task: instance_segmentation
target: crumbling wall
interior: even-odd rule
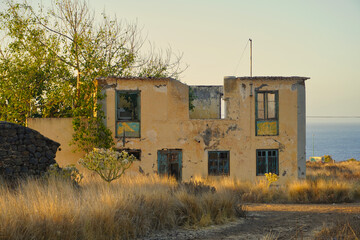
[[[12,123],[0,121],[0,175],[7,180],[15,180],[19,178],[31,176],[39,176],[43,174],[50,165],[56,163],[54,159],[58,148],[60,144],[45,137],[35,130]]]
[[[221,119],[221,98],[223,94],[223,86],[189,86],[190,90],[193,95],[194,99],[192,103],[194,105],[194,109],[188,113],[191,119]]]

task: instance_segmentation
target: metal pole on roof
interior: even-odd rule
[[[252,39],[249,39],[250,43],[250,77],[252,77]]]

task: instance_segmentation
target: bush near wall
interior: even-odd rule
[[[60,144],[45,137],[35,130],[18,125],[13,123],[0,121],[0,175],[6,180],[14,181],[15,179],[31,176],[39,176],[43,174],[50,165],[56,163],[54,159],[58,148]]]

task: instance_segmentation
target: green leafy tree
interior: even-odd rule
[[[66,82],[71,76],[66,66],[57,60],[56,56],[45,47],[42,43],[46,43],[47,46],[51,46],[54,50],[59,51],[59,42],[56,38],[47,37],[44,30],[34,26],[35,19],[31,18],[29,11],[18,4],[14,4],[5,11],[1,12],[0,17],[0,28],[7,37],[7,46],[5,40],[1,41],[1,46],[6,46],[0,52],[0,119],[21,124],[25,124],[25,119],[28,117],[41,115],[45,117],[50,116],[58,116],[69,115],[69,112],[65,109],[66,100],[70,99],[69,93]],[[67,91],[60,91],[59,89],[66,89]],[[62,97],[62,94],[68,95]]]
[[[78,0],[55,0],[52,9],[45,9],[41,6],[36,10],[27,1],[17,2],[10,0],[6,2],[7,8],[0,13],[0,22],[1,30],[5,37],[1,43],[2,48],[0,52],[0,119],[25,124],[26,117],[74,117],[73,126],[75,131],[73,142],[82,150],[89,152],[95,147],[108,148],[112,146],[111,132],[104,127],[104,115],[99,109],[98,100],[104,97],[94,83],[95,78],[101,76],[177,77],[184,70],[180,66],[181,55],[175,56],[169,48],[164,54],[160,51],[155,51],[153,47],[148,54],[144,54],[141,50],[145,42],[142,38],[136,23],[124,23],[103,13],[101,21],[95,21],[95,13],[89,9],[86,1]]]
[[[84,158],[79,160],[79,164],[92,171],[94,171],[104,180],[109,183],[114,180],[120,178],[124,173],[132,164],[135,159],[134,155],[129,155],[126,151],[119,152],[114,150],[108,149],[95,149],[87,154],[86,154]]]

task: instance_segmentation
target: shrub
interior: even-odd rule
[[[354,158],[351,158],[345,161],[350,162],[356,162],[359,161]]]
[[[79,164],[90,170],[94,171],[104,180],[109,183],[114,180],[120,178],[124,174],[125,170],[129,168],[132,164],[135,159],[134,155],[130,155],[125,151],[120,152],[110,149],[95,149],[89,153],[85,155],[84,159],[79,159]]]
[[[216,192],[216,188],[212,186],[208,185],[201,181],[189,181],[191,182],[186,182],[180,183],[177,187],[177,189],[185,190],[187,193],[197,195],[201,195],[209,192],[214,193]]]
[[[68,165],[61,169],[57,163],[55,164],[50,165],[47,171],[44,176],[47,178],[53,177],[62,179],[67,181],[67,180],[72,182],[77,185],[80,183],[83,178],[83,176],[75,166],[74,164]]]
[[[323,158],[325,163],[333,163],[334,162],[333,158],[329,155],[324,155]]]
[[[269,172],[271,173],[265,173],[266,178],[268,182],[268,183],[269,188],[271,184],[275,182],[279,179],[279,176],[277,174],[273,173]]]

